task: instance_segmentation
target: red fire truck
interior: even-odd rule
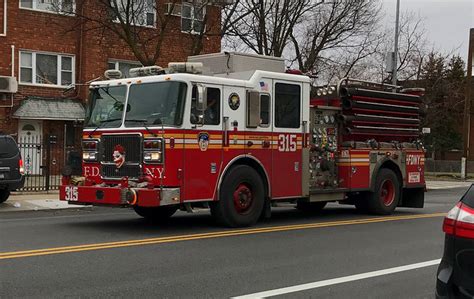
[[[321,210],[328,202],[351,204],[364,211],[375,214],[391,214],[397,206],[421,208],[424,203],[424,150],[419,140],[420,128],[421,99],[418,90],[402,90],[398,87],[348,79],[341,80],[337,86],[312,87],[308,76],[285,70],[284,61],[280,58],[234,53],[219,53],[189,57],[184,63],[170,63],[167,69],[148,67],[133,69],[129,78],[121,78],[118,71],[108,71],[105,76],[110,79],[91,83],[82,145],[83,151],[82,176],[72,176],[70,168],[64,168],[60,199],[74,204],[130,206],[141,216],[152,219],[165,219],[180,209],[190,211],[195,207],[208,207],[219,224],[235,227],[254,225],[261,217],[268,217],[272,206],[281,201],[295,203],[298,209],[309,211]]]

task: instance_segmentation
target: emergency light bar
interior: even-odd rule
[[[118,79],[122,78],[122,72],[119,70],[106,70],[104,74],[105,78],[109,79]]]
[[[165,70],[164,69],[160,67],[155,65],[156,66],[149,66],[145,67],[133,68],[129,70],[129,73],[131,77],[135,77],[148,76],[165,74]]]
[[[203,72],[203,63],[199,62],[172,62],[168,64],[169,73],[185,73],[198,74],[202,74]]]

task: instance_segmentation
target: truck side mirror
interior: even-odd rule
[[[255,128],[259,126],[261,121],[260,117],[261,113],[260,114],[261,109],[260,102],[260,93],[257,91],[248,91],[247,96],[247,127],[250,128]]]
[[[207,107],[207,90],[205,86],[201,84],[197,84],[197,94],[198,92],[197,99],[197,107],[196,107],[200,112],[201,110],[203,115]]]

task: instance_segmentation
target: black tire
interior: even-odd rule
[[[6,201],[9,197],[10,195],[10,191],[6,189],[0,189],[0,203],[2,203]]]
[[[219,224],[231,227],[244,227],[254,225],[258,220],[262,213],[264,205],[264,186],[261,178],[257,172],[251,167],[244,165],[239,165],[230,169],[224,178],[220,189],[219,200],[211,204],[211,214]]]
[[[368,213],[368,204],[369,192],[361,192],[357,193],[349,194],[348,197],[349,201],[353,203],[358,211],[362,213]]]
[[[174,205],[172,206],[150,207],[146,207],[134,206],[133,208],[138,215],[148,220],[155,221],[164,221],[168,219],[177,211],[178,207]]]
[[[388,215],[392,214],[397,206],[400,199],[401,188],[399,179],[395,173],[391,170],[386,168],[381,168],[377,175],[374,191],[369,193],[369,197],[367,199],[367,208],[369,213],[379,215]]]
[[[298,201],[296,207],[297,209],[305,213],[318,213],[322,211],[327,204],[327,202],[308,202]]]

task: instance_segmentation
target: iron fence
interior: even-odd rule
[[[59,188],[61,181],[61,169],[64,164],[64,160],[65,151],[60,144],[56,142],[56,136],[50,135],[43,139],[39,136],[23,136],[19,137],[18,143],[22,158],[24,162],[25,172],[25,186],[18,191],[44,191],[55,190]]]

